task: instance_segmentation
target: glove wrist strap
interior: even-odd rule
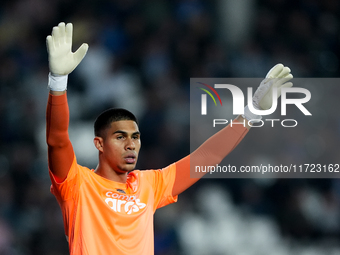
[[[252,123],[256,123],[261,121],[262,117],[261,115],[257,115],[253,113],[249,110],[248,105],[244,108],[244,114],[241,116],[246,119]]]
[[[68,75],[59,75],[53,74],[50,72],[48,76],[48,88],[53,91],[63,91],[67,90],[67,87]]]

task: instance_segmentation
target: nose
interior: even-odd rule
[[[127,141],[126,146],[126,150],[135,150],[135,143],[133,139],[129,138],[125,141]]]

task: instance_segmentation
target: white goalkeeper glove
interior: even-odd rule
[[[73,27],[72,23],[68,23],[66,26],[64,22],[60,22],[57,26],[53,27],[52,35],[47,36],[46,41],[48,54],[49,66],[50,73],[48,86],[50,90],[55,91],[62,91],[66,90],[67,86],[67,80],[68,74],[72,72],[82,60],[86,54],[88,49],[88,44],[83,43],[76,52],[72,53],[72,43]]]
[[[257,90],[256,90],[252,99],[253,108],[256,110],[267,110],[272,107],[273,97],[273,89],[276,89],[276,95],[274,94],[276,101],[280,97],[281,93],[281,89],[285,87],[291,87],[294,85],[289,81],[294,77],[290,72],[290,68],[286,67],[281,64],[277,64],[267,73],[266,77],[260,84]],[[259,120],[263,117],[261,115],[257,115],[253,113],[249,110],[249,106],[247,105],[244,110],[244,115],[242,116],[248,120],[253,120],[252,122],[256,122],[255,120]]]

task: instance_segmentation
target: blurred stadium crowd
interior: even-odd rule
[[[49,190],[50,184],[47,167],[47,158],[44,134],[48,68],[45,38],[60,21],[74,23],[74,50],[83,42],[90,44],[89,52],[81,64],[69,77],[68,95],[71,115],[70,137],[74,144],[79,163],[94,168],[97,155],[92,142],[92,123],[100,112],[109,107],[124,107],[134,112],[140,120],[142,147],[138,165],[139,169],[154,169],[163,167],[190,153],[189,126],[189,77],[263,77],[274,64],[281,62],[290,67],[295,77],[338,77],[340,52],[340,2],[336,0],[133,0],[1,0],[0,8],[0,255],[63,255],[68,253],[59,206]],[[304,254],[339,254],[340,220],[340,182],[336,179],[274,179],[270,181],[251,179],[221,179],[217,180],[202,180],[179,197],[179,202],[159,210],[155,216],[155,255],[186,254],[245,254]],[[324,118],[320,132],[324,135],[312,137],[310,144],[320,149],[313,153],[316,163],[337,160],[340,155],[339,140],[340,116],[336,109],[329,108],[331,118]],[[277,138],[265,139],[257,133],[245,138],[237,149],[250,158],[258,147],[274,147]],[[297,139],[285,156],[291,159],[305,154],[306,146]],[[332,92],[333,100],[340,94],[339,89]]]

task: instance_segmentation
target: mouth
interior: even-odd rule
[[[124,157],[124,161],[129,164],[135,164],[136,162],[136,158],[137,158],[135,154],[131,153],[125,156]]]

